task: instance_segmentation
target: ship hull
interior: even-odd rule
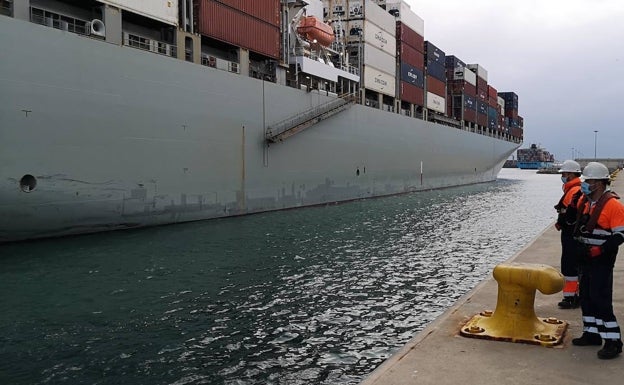
[[[332,99],[330,95],[299,90],[122,46],[115,45],[7,17],[0,17],[0,53],[0,162],[0,242],[166,224],[306,206],[491,181],[495,179],[504,162],[519,144],[360,105],[355,105],[277,144],[265,145],[266,127]]]

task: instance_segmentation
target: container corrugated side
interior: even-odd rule
[[[363,48],[364,50],[364,65],[369,65],[376,68],[388,73],[394,73],[396,70],[396,58],[392,56],[386,52],[379,49],[371,45],[372,44],[365,43]]]
[[[476,73],[473,72],[466,68],[456,68],[454,72],[453,70],[454,77],[453,75],[453,80],[464,80],[472,85],[476,87],[477,83],[477,78]]]
[[[446,70],[444,66],[436,63],[428,62],[426,64],[426,73],[438,79],[438,80],[446,82]]]
[[[395,98],[396,88],[396,82],[394,74],[389,74],[373,67],[369,66],[364,66],[364,88],[372,90]]]
[[[467,64],[467,67],[477,73],[477,75],[487,81],[488,79],[488,75],[487,70],[484,69],[481,65],[477,64]]]
[[[158,20],[171,25],[178,25],[178,1],[148,1],[126,0],[97,0],[101,3],[109,5],[144,16]]]
[[[396,35],[397,41],[403,42],[412,47],[418,51],[424,54],[424,37],[400,22],[397,22]]]
[[[444,52],[429,41],[425,41],[424,45],[425,49],[425,54],[427,62],[433,62],[445,67],[446,56]]]
[[[444,97],[446,96],[446,83],[439,80],[427,74],[426,77],[426,90],[437,95]]]
[[[364,24],[364,41],[386,52],[396,58],[396,43],[395,30],[391,33],[388,32],[372,22],[365,19]]]
[[[280,26],[280,0],[255,0],[251,1],[247,0],[218,0],[218,2],[229,6],[275,26]]]
[[[424,57],[423,53],[418,51],[414,48],[408,45],[401,41],[399,41],[398,54],[399,52],[399,61],[412,65],[412,66],[421,70],[424,70]]]
[[[280,40],[279,27],[274,26],[251,16],[216,2],[204,0],[200,4],[198,19],[198,23],[200,34],[220,40],[277,59],[280,52]]]
[[[394,16],[388,13],[382,8],[374,2],[370,0],[365,0],[364,11],[364,18],[369,21],[375,24],[387,32],[391,33],[394,37],[396,26],[396,22]]]
[[[403,101],[417,105],[422,106],[424,105],[424,89],[400,80],[399,85],[399,98]]]
[[[442,114],[445,114],[446,110],[446,102],[445,98],[427,91],[426,96],[426,108],[433,110]]]
[[[401,62],[400,67],[400,79],[405,82],[409,83],[415,86],[420,88],[424,88],[424,75],[423,71],[410,65],[410,64]]]

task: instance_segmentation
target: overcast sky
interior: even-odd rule
[[[411,9],[425,21],[425,38],[449,55],[454,55],[467,63],[478,63],[488,71],[488,83],[499,91],[515,91],[519,97],[519,115],[524,118],[524,148],[533,143],[539,144],[554,154],[557,161],[577,157],[594,158],[594,138],[598,157],[624,158],[624,0],[525,0],[521,1],[481,0],[405,0],[411,5]]]

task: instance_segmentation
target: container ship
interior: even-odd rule
[[[403,1],[239,0],[178,0],[140,2],[129,0],[0,0],[0,242],[5,242],[185,222],[360,199],[490,181],[495,180],[505,160],[522,144],[523,128],[515,92],[499,92],[488,83],[487,71],[480,64],[468,64],[424,39],[424,21]]]
[[[554,167],[554,155],[535,144],[531,144],[529,148],[525,149],[517,149],[517,167],[521,169],[549,169]]]

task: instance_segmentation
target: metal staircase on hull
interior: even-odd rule
[[[356,102],[355,96],[351,94],[345,94],[336,99],[325,103],[270,126],[267,131],[266,138],[267,143],[275,143],[280,142],[291,136],[308,128],[323,120],[335,115],[347,109]]]

